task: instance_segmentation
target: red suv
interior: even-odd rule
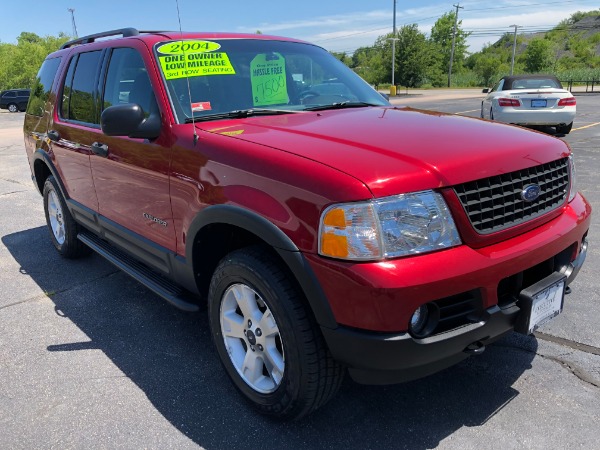
[[[194,312],[206,301],[216,351],[237,389],[262,412],[286,418],[300,418],[327,402],[336,392],[346,371],[358,382],[376,384],[394,383],[423,377],[483,351],[486,345],[514,330],[528,334],[562,311],[564,296],[585,259],[591,208],[574,187],[575,173],[570,150],[564,141],[513,126],[421,110],[394,107],[323,48],[292,39],[255,35],[200,33],[140,32],[131,28],[87,36],[67,43],[43,62],[27,110],[24,128],[26,147],[34,182],[42,195],[50,236],[60,255],[73,258],[94,250],[177,307]]]

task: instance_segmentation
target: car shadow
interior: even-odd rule
[[[212,345],[206,313],[188,314],[173,308],[142,286],[95,255],[74,263],[60,258],[50,243],[44,226],[4,236],[1,240],[21,267],[21,273],[28,273],[44,292],[51,292],[56,314],[66,317],[89,337],[89,341],[47,345],[47,352],[75,352],[86,349],[99,349],[133,382],[141,389],[159,413],[188,438],[204,448],[244,448],[257,446],[261,448],[432,448],[462,427],[474,427],[484,424],[520,393],[513,386],[522,374],[529,369],[537,348],[535,339],[511,335],[488,347],[482,355],[469,358],[456,366],[424,379],[394,386],[362,386],[346,379],[338,396],[314,414],[298,422],[286,423],[259,416],[238,394],[220,365]],[[93,280],[85,279],[86,270],[74,271],[73,264],[98,267],[103,275]],[[32,241],[37,243],[37,255],[32,255]]]
[[[543,133],[559,138],[565,137],[567,135],[566,134],[558,132],[555,127],[549,126],[524,126],[522,127],[526,128]]]

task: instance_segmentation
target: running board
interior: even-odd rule
[[[190,312],[196,312],[200,309],[198,305],[190,301],[192,295],[174,283],[159,275],[154,272],[149,268],[115,247],[93,234],[87,231],[82,231],[77,235],[78,239],[120,269],[179,309]]]

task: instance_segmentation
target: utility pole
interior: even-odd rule
[[[521,27],[518,25],[512,25],[509,27],[514,27],[514,38],[512,54],[511,65],[510,75],[513,75],[514,65],[515,55],[516,51],[517,31],[517,29]]]
[[[71,14],[72,22],[73,33],[75,38],[79,37],[78,36],[75,20],[74,13],[75,9],[71,8],[68,8],[68,10]]]
[[[392,48],[392,83],[393,95],[396,95],[395,82],[395,46],[396,40],[398,40],[396,36],[397,32],[396,27],[396,0],[393,0],[393,29]]]
[[[458,4],[454,5],[453,5],[456,9],[455,18],[452,41],[451,52],[449,64],[448,79],[448,87],[452,86],[451,85],[451,78],[453,61],[455,48],[456,33],[458,18],[458,12],[459,8],[464,10],[464,7],[461,7],[459,2]]]

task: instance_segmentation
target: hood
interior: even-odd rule
[[[230,139],[239,139],[259,144],[307,158],[337,169],[362,181],[376,197],[449,186],[541,164],[566,156],[569,150],[566,144],[558,139],[518,127],[465,117],[409,108],[370,107],[257,117],[196,124],[201,130],[223,135]]]

